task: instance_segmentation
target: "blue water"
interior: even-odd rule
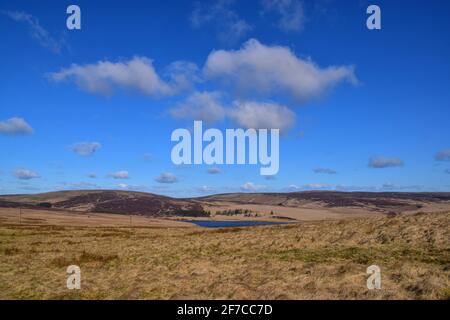
[[[182,221],[187,222],[195,224],[202,227],[210,228],[233,227],[244,227],[248,226],[269,225],[275,225],[286,224],[289,222],[283,222],[261,221],[223,221],[201,220],[184,220]]]

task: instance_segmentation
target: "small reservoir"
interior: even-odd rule
[[[269,225],[273,225],[288,224],[288,222],[266,221],[260,221],[238,220],[221,220],[223,221],[217,220],[183,220],[183,222],[187,222],[195,224],[202,227],[211,228],[234,227],[245,227],[250,226]]]

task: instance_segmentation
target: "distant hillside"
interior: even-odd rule
[[[205,208],[213,212],[231,210],[241,208],[271,216],[276,215],[301,220],[307,220],[343,218],[356,215],[361,216],[376,214],[392,214],[422,212],[433,212],[450,210],[450,193],[414,193],[392,192],[347,192],[325,191],[306,191],[302,192],[282,193],[235,193],[215,195],[199,198]]]
[[[37,209],[41,208],[82,212],[95,212],[142,215],[147,216],[207,216],[207,210],[216,213],[244,208],[248,212],[256,213],[260,216],[277,216],[303,220],[307,215],[307,220],[319,218],[339,218],[342,214],[363,215],[376,213],[385,214],[425,211],[429,212],[445,210],[450,210],[450,193],[412,193],[390,192],[353,192],[313,191],[286,193],[238,193],[211,195],[206,197],[181,199],[141,192],[105,190],[78,190],[53,192],[33,195],[16,195],[0,196],[0,207],[6,207],[10,208],[19,207]]]
[[[348,192],[326,191],[306,191],[302,192],[278,193],[235,193],[214,195],[201,198],[206,201],[230,201],[236,203],[277,205],[281,206],[296,207],[306,203],[315,202],[321,203],[327,207],[365,207],[369,206],[378,207],[401,207],[419,205],[422,203],[430,203],[450,201],[450,193],[414,193],[392,192]]]
[[[0,196],[0,207],[10,207],[41,208],[87,212],[95,212],[152,216],[201,216],[206,214],[200,204],[188,199],[177,199],[148,193],[128,191],[98,190],[78,190],[76,191],[63,191],[31,195],[22,195]]]

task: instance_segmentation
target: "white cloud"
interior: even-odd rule
[[[382,185],[380,188],[377,188],[382,191],[387,191],[385,190],[392,191],[396,191],[415,190],[421,190],[422,188],[421,186],[417,185],[397,185],[393,183],[389,182],[383,184]]]
[[[201,186],[195,189],[198,190],[196,191],[203,193],[210,193],[215,192],[215,189],[211,187],[207,186]]]
[[[104,61],[100,61],[95,64],[89,64],[83,65],[73,64],[68,68],[50,74],[50,78],[55,81],[72,80],[82,89],[89,92],[105,95],[112,95],[116,89],[125,89],[134,90],[147,95],[154,97],[166,96],[175,94],[184,87],[186,87],[189,80],[190,74],[194,69],[193,64],[182,62],[172,64],[169,68],[169,76],[173,81],[169,83],[160,78],[155,69],[152,60],[144,57],[135,57],[129,60],[117,62]]]
[[[298,0],[262,0],[263,9],[263,13],[270,12],[274,12],[279,15],[278,27],[282,30],[288,32],[295,31],[297,32],[302,30],[304,25],[305,19],[304,11],[302,3]]]
[[[382,186],[383,189],[393,189],[397,186],[396,185],[390,182],[386,182],[388,183],[384,183]]]
[[[168,65],[166,69],[165,74],[171,81],[171,83],[175,85],[178,91],[192,88],[193,84],[197,83],[202,81],[200,73],[198,66],[194,63],[187,61],[176,61]]]
[[[82,156],[89,156],[91,155],[101,148],[101,144],[97,142],[79,142],[81,143],[76,143],[69,147],[70,150]]]
[[[294,184],[292,184],[287,187],[287,191],[297,191],[301,189],[300,187]]]
[[[291,110],[284,106],[274,103],[244,102],[235,102],[234,107],[228,111],[229,117],[240,126],[245,128],[264,129],[278,129],[282,132],[288,129],[294,125],[296,116]]]
[[[329,188],[330,186],[329,184],[315,183],[309,183],[311,184],[307,184],[302,187],[305,189],[317,189],[315,190],[320,189]]]
[[[79,190],[94,189],[98,189],[99,187],[98,185],[91,183],[84,182],[72,183],[63,182],[62,185],[63,185],[62,189],[69,190]]]
[[[385,157],[380,156],[376,157],[373,157],[369,159],[369,167],[374,168],[381,168],[396,167],[400,167],[404,165],[404,163],[401,159],[397,158],[389,158]]]
[[[244,191],[248,191],[253,192],[261,190],[267,188],[263,185],[259,185],[252,182],[247,182],[240,186],[240,188]]]
[[[186,119],[201,120],[206,122],[211,123],[223,120],[225,116],[225,109],[220,102],[220,98],[221,94],[218,92],[196,92],[191,95],[183,102],[173,108],[169,111],[172,117],[179,119]]]
[[[346,80],[354,84],[358,82],[351,66],[332,66],[325,68],[321,68],[308,59],[302,59],[296,56],[289,48],[280,46],[266,46],[254,38],[245,43],[240,50],[218,50],[210,53],[204,67],[204,75],[210,79],[219,79],[225,84],[237,90],[241,94],[259,94],[268,95],[284,93],[299,101],[303,101],[320,96],[328,89]]]
[[[122,170],[123,171],[119,171],[112,173],[110,173],[109,176],[115,179],[126,179],[130,178],[128,171]]]
[[[389,182],[379,186],[354,186],[338,185],[334,185],[319,183],[315,183],[307,184],[299,186],[293,184],[283,190],[287,191],[294,192],[300,191],[323,190],[332,190],[348,192],[359,191],[368,191],[372,192],[389,191],[421,190],[423,188],[418,185],[403,186],[397,185]]]
[[[220,100],[222,95],[217,92],[195,92],[184,101],[174,108],[169,111],[172,117],[179,119],[184,119],[201,120],[210,123],[218,122],[228,118],[238,125],[244,128],[265,129],[280,129],[281,132],[285,131],[294,125],[296,116],[295,113],[285,106],[279,104],[262,102],[248,101],[234,101],[231,108],[224,106]]]
[[[49,32],[41,26],[37,18],[32,15],[25,12],[11,11],[6,11],[5,14],[15,21],[24,23],[28,25],[31,36],[42,46],[48,49],[57,54],[61,52],[62,43],[53,39]]]
[[[437,153],[436,152],[435,159],[437,161],[450,161],[450,149],[444,149],[446,150],[442,150]]]
[[[212,168],[208,168],[207,172],[210,174],[220,174],[222,172],[220,168],[216,167],[210,167]]]
[[[233,1],[227,0],[217,0],[206,4],[198,2],[195,7],[190,16],[190,20],[191,24],[195,29],[207,25],[212,25],[215,27],[219,40],[226,43],[234,43],[248,34],[253,28],[252,26],[243,19],[233,10],[230,7]]]
[[[146,191],[149,189],[145,186],[139,185],[130,185],[123,183],[119,183],[118,185],[117,183],[117,188],[124,190],[133,191]]]
[[[0,122],[0,134],[14,135],[27,134],[32,134],[34,131],[32,127],[22,118],[18,117],[14,117]]]
[[[350,192],[357,191],[380,191],[378,190],[380,189],[375,186],[354,186],[340,185],[336,185],[335,188],[335,190],[340,191]]]
[[[321,174],[334,174],[338,173],[334,170],[329,168],[316,168],[312,171],[314,171],[314,173]]]
[[[37,172],[27,169],[22,168],[14,170],[13,175],[17,178],[23,180],[28,180],[41,177],[40,176]]]
[[[170,173],[166,172],[168,173],[162,173],[157,177],[155,179],[156,182],[161,183],[174,183],[178,181],[178,179],[174,174]]]
[[[293,184],[289,185],[286,189],[286,191],[294,192],[298,191],[307,190],[315,190],[328,189],[332,188],[332,186],[328,184],[316,183],[309,183],[311,184],[307,184],[300,186]]]

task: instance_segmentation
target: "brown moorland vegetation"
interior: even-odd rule
[[[132,215],[158,218],[177,217],[196,217],[205,218],[211,216],[230,216],[231,212],[234,219],[250,217],[267,218],[278,218],[305,221],[362,217],[378,215],[392,215],[404,213],[431,212],[450,210],[450,193],[426,192],[411,193],[393,192],[354,192],[312,191],[285,193],[241,193],[221,194],[198,198],[173,198],[149,193],[130,191],[104,190],[71,190],[29,195],[8,195],[0,196],[0,208],[45,210],[51,212],[103,213]]]
[[[0,299],[198,299],[202,298],[213,299],[448,299],[450,295],[449,277],[450,273],[450,212],[442,212],[360,218],[334,221],[305,222],[288,225],[212,229],[147,226],[82,226],[35,224],[30,220],[25,224],[12,224],[10,220],[0,220]],[[82,274],[81,290],[67,290],[66,285],[66,267],[72,264],[80,265]],[[368,290],[366,286],[366,268],[374,263],[381,268],[382,290]]]

